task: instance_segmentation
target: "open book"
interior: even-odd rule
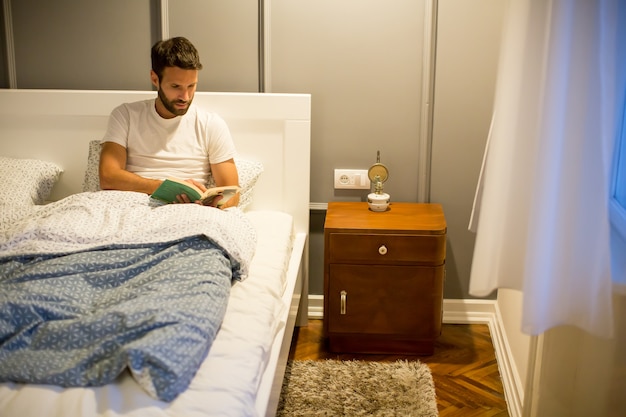
[[[198,200],[202,201],[202,205],[208,205],[220,207],[225,203],[239,191],[241,187],[235,186],[228,186],[216,187],[208,189],[202,193],[199,188],[188,182],[175,178],[168,178],[158,187],[152,195],[153,198],[169,203],[177,202],[176,196],[182,194],[186,194],[193,203]],[[217,204],[212,203],[218,197]]]

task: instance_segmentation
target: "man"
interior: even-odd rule
[[[238,185],[238,173],[234,161],[236,150],[226,123],[216,114],[204,111],[192,104],[198,81],[198,71],[202,68],[196,48],[185,38],[177,37],[155,43],[151,50],[152,68],[150,72],[151,81],[158,91],[156,99],[123,104],[112,111],[103,140],[99,171],[101,188],[142,192],[152,194],[166,177],[177,177],[192,183],[204,191],[207,180],[211,174],[217,186]],[[240,199],[238,194],[227,202],[222,208],[236,205]],[[184,194],[178,196],[178,203],[190,203],[189,198]]]

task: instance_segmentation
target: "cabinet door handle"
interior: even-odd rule
[[[379,254],[382,255],[386,255],[388,251],[387,247],[385,245],[381,245],[378,250]]]
[[[340,314],[345,316],[346,312],[347,292],[344,290],[343,290],[340,293]]]

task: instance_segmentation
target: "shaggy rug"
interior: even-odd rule
[[[287,366],[278,408],[278,416],[290,417],[297,416],[385,416],[429,417],[438,416],[434,383],[428,366],[416,361],[378,362],[326,360],[322,361],[290,361]]]

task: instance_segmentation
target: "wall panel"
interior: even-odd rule
[[[63,0],[12,0],[11,4],[15,50],[17,88],[115,89],[150,89],[149,71],[150,65],[149,49],[156,37],[153,24],[155,20],[154,0],[115,0],[99,1]]]
[[[198,49],[204,67],[200,74],[198,87],[199,91],[259,92],[258,57],[258,0],[185,0],[185,1],[168,1],[169,36],[184,36],[190,39]]]

